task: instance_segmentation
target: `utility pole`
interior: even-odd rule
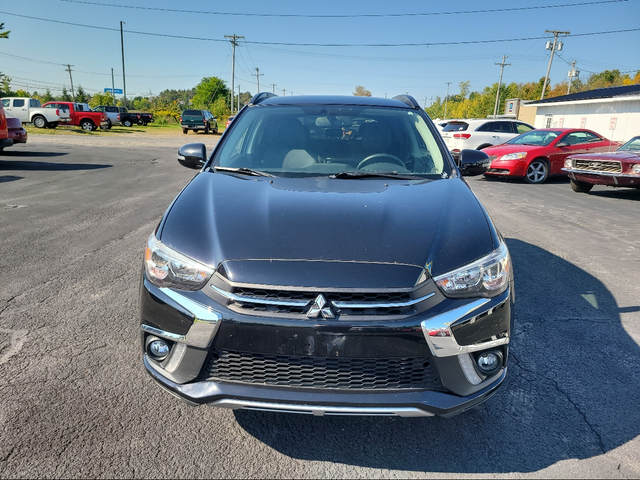
[[[113,106],[117,105],[116,104],[115,99],[115,94],[114,77],[114,73],[113,68],[111,68],[112,84],[112,96]]]
[[[445,104],[444,119],[447,119],[447,107],[448,99],[449,85],[453,82],[446,82],[447,86],[447,91],[445,99]]]
[[[506,58],[509,58],[507,56],[503,55],[502,61],[501,63],[497,63],[494,65],[499,65],[501,66],[501,70],[498,88],[497,91],[496,100],[494,108],[494,112],[493,117],[495,120],[497,113],[501,84],[502,79],[503,75],[503,70],[505,66],[509,66],[512,64],[506,64],[505,62]]]
[[[237,104],[237,110],[239,113],[240,107],[240,85],[238,85],[238,89]]]
[[[572,63],[572,68],[568,73],[569,80],[567,92],[567,96],[570,92],[570,91],[572,84],[573,78],[579,76],[579,71],[575,69],[576,61],[575,59]]]
[[[272,88],[272,93],[275,94],[275,86],[277,86],[277,84],[271,84]]]
[[[543,100],[548,82],[551,67],[553,58],[556,51],[560,51],[562,48],[562,42],[558,42],[558,35],[568,35],[571,33],[569,31],[545,30],[545,33],[553,33],[554,37],[553,43],[550,41],[547,42],[546,49],[551,50],[550,59],[542,91],[540,100]]]
[[[257,78],[257,93],[260,93],[260,85],[259,78],[260,76],[264,76],[264,74],[259,74],[259,68],[257,67],[254,69],[256,70],[256,74],[252,74],[252,76],[256,76]]]
[[[75,103],[75,96],[73,84],[72,78],[71,67],[73,65],[67,64],[67,69],[69,73],[70,77],[71,86],[73,102]]]
[[[123,78],[123,93],[124,95],[123,100],[123,104],[126,109],[127,106],[126,86],[125,69],[124,45],[123,38],[123,24],[126,22],[120,21],[121,39],[122,60]]]
[[[225,38],[230,39],[230,43],[232,44],[232,61],[231,84],[231,90],[230,88],[231,96],[231,113],[233,116],[234,110],[234,90],[235,68],[235,47],[238,45],[237,42],[238,39],[244,39],[244,36],[238,36],[234,34],[232,35],[225,35]]]
[[[284,88],[283,90],[283,96],[287,95],[286,94],[286,90]]]

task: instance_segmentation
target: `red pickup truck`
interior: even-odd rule
[[[44,103],[43,108],[55,108],[68,110],[70,115],[70,123],[67,125],[79,126],[86,131],[91,131],[96,130],[99,128],[108,129],[108,118],[106,112],[92,112],[88,104],[84,103],[65,102],[59,101],[55,101],[53,102]]]
[[[7,122],[6,115],[1,101],[0,103],[0,153],[6,147],[13,146],[13,139],[9,138]]]

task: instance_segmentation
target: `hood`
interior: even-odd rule
[[[593,160],[604,161],[608,160],[619,161],[638,161],[640,158],[640,152],[635,151],[622,150],[624,151],[604,152],[599,153],[579,154],[568,157],[574,159]]]
[[[522,145],[503,144],[491,147],[483,149],[484,152],[491,156],[495,155],[499,156],[511,153],[520,152],[528,152],[538,150],[542,148],[549,148],[549,146],[529,145]]]
[[[464,181],[457,178],[428,181],[402,181],[370,179],[285,178],[251,177],[220,173],[203,172],[197,175],[178,197],[166,215],[158,238],[168,246],[196,260],[215,267],[238,282],[258,283],[250,272],[256,272],[255,261],[266,262],[261,268],[270,272],[259,283],[286,285],[291,283],[282,279],[283,271],[280,264],[270,269],[267,264],[283,262],[297,270],[304,263],[310,272],[328,269],[338,276],[350,271],[361,276],[376,276],[370,283],[386,285],[385,272],[394,272],[394,286],[412,287],[428,264],[433,276],[449,271],[490,253],[497,245],[497,235],[484,209]],[[345,270],[345,264],[359,267]],[[250,269],[247,260],[252,261]]]

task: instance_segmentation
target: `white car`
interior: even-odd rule
[[[466,149],[470,149],[481,150],[488,147],[502,144],[514,137],[534,129],[534,127],[518,120],[504,119],[462,119],[458,120],[450,120],[442,129],[441,134],[449,150],[457,161],[461,150]]]
[[[33,98],[17,97],[4,97],[1,100],[8,116],[14,117],[20,119],[22,123],[31,123],[38,128],[55,128],[61,123],[65,123],[65,120],[69,118],[69,114],[57,109],[43,108],[39,100]]]

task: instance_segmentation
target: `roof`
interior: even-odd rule
[[[260,102],[259,106],[266,105],[345,105],[390,107],[411,109],[407,104],[399,100],[384,98],[356,96],[313,95],[303,95],[299,96],[276,96],[268,98]]]
[[[640,84],[636,84],[634,85],[629,85],[614,87],[601,88],[588,91],[555,97],[537,101],[527,102],[525,106],[539,105],[560,102],[576,101],[596,99],[607,99],[626,96],[640,96]]]

